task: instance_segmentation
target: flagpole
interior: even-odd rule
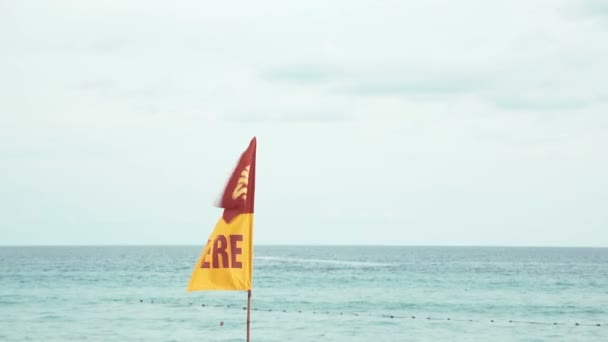
[[[250,315],[251,297],[251,290],[248,290],[247,303],[247,342],[250,342]]]

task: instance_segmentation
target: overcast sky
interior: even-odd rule
[[[255,134],[258,138],[255,244],[338,244],[608,246],[608,2],[583,0],[305,1],[24,1],[0,0],[0,245],[63,244],[204,244],[222,210],[212,207],[238,157]]]

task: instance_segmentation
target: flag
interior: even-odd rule
[[[220,201],[219,206],[224,210],[199,258],[194,267],[188,286],[188,291],[207,290],[252,290],[253,232],[253,223],[255,184],[256,138],[254,137],[246,151],[241,156],[236,167],[227,184]]]

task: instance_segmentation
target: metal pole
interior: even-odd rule
[[[251,298],[251,290],[248,290],[247,303],[247,342],[250,342],[250,316]]]

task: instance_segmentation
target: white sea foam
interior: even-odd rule
[[[262,260],[275,261],[287,263],[312,263],[319,264],[342,265],[364,267],[382,267],[395,265],[391,263],[363,262],[364,261],[352,261],[344,260],[326,259],[304,258],[283,257],[263,256],[255,256],[254,259],[257,260]]]

